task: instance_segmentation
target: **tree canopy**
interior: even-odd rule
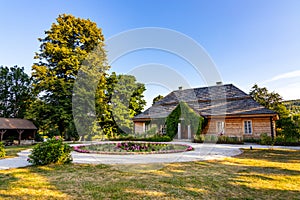
[[[27,108],[32,98],[31,92],[31,87],[32,81],[30,77],[24,72],[24,67],[21,68],[17,66],[12,67],[8,67],[0,66],[0,86],[1,84],[0,91],[0,117],[13,118],[23,118],[25,114]]]
[[[104,37],[101,30],[95,23],[85,19],[77,18],[71,15],[64,14],[59,16],[48,31],[45,31],[46,37],[39,40],[41,43],[39,52],[36,53],[35,59],[39,61],[32,66],[33,71],[32,75],[34,82],[34,91],[38,98],[31,104],[28,112],[28,117],[32,119],[38,119],[37,123],[42,133],[58,135],[59,134],[68,138],[81,136],[88,135],[89,140],[92,136],[101,135],[113,136],[122,133],[132,132],[133,128],[131,118],[135,115],[140,113],[146,103],[142,96],[146,86],[140,83],[137,83],[135,77],[126,75],[107,74],[110,67],[107,63],[106,56],[106,52],[104,48]]]
[[[159,95],[154,98],[153,99],[152,105],[153,105],[158,101],[164,98],[162,95]]]
[[[293,116],[286,107],[283,103],[282,98],[278,93],[273,92],[269,92],[266,87],[260,88],[256,83],[252,88],[249,94],[255,100],[259,103],[267,108],[272,110],[278,113],[279,117],[279,119],[276,124],[276,128],[277,134],[282,134],[287,137],[298,137],[299,139],[300,133],[300,128],[296,120],[294,119],[298,119],[297,117],[293,117]]]
[[[102,58],[100,63],[99,70],[103,72],[108,69],[106,62],[104,47],[104,37],[100,28],[99,29],[95,23],[85,19],[77,18],[71,15],[62,14],[56,19],[56,23],[52,23],[50,30],[46,31],[45,30],[46,38],[38,38],[41,43],[39,52],[37,52],[35,58],[38,62],[35,63],[32,68],[32,75],[34,82],[34,90],[43,104],[37,104],[43,107],[42,109],[51,110],[43,121],[49,123],[48,125],[58,130],[61,136],[66,136],[68,129],[73,129],[69,132],[76,132],[72,114],[72,100],[73,88],[77,75],[78,71],[82,65],[83,61],[88,57],[86,56],[97,47],[97,51],[101,51]],[[35,116],[30,117],[35,118]]]
[[[113,72],[111,75],[106,78],[107,83],[105,103],[103,104],[98,104],[98,108],[97,110],[100,121],[101,126],[106,135],[113,136],[124,133],[133,133],[133,123],[131,119],[136,115],[141,113],[145,106],[146,102],[143,98],[143,92],[146,90],[144,84],[137,82],[134,76],[128,75],[117,75]]]

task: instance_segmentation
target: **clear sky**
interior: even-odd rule
[[[106,39],[120,33],[131,29],[147,27],[160,27],[174,30],[184,34],[193,39],[204,48],[214,62],[221,76],[224,83],[232,83],[248,93],[252,86],[256,83],[280,94],[285,99],[300,99],[300,0],[294,0],[184,0],[93,0],[75,1],[49,0],[39,1],[28,0],[24,1],[16,0],[0,0],[0,21],[1,27],[0,36],[0,65],[9,66],[25,66],[26,72],[30,73],[34,54],[39,48],[38,37],[44,37],[44,31],[48,30],[59,14],[67,13],[82,18],[88,18],[96,23],[101,28]],[[125,55],[112,64],[112,70],[121,73],[127,73],[139,66],[151,63],[157,63],[170,68],[183,76],[189,83],[191,87],[205,86],[204,81],[196,77],[188,63],[180,58],[166,52],[154,50],[142,50]],[[148,84],[147,100],[159,94],[166,95],[170,89]]]

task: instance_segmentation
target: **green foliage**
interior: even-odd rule
[[[174,138],[178,131],[178,123],[180,122],[182,126],[186,126],[191,125],[191,131],[196,135],[200,135],[203,127],[204,121],[204,117],[200,116],[193,110],[184,102],[180,102],[177,107],[173,110],[167,118],[166,121],[166,133],[170,138]],[[182,119],[184,120],[179,120]]]
[[[300,114],[300,99],[295,100],[283,101],[283,103],[291,114],[294,115]]]
[[[142,141],[159,142],[168,142],[173,140],[168,136],[164,136],[156,134],[154,135],[149,137],[139,136],[134,137],[133,135],[129,135],[125,136],[120,135],[112,138],[109,138],[109,140],[114,141]]]
[[[158,130],[157,131],[157,126],[154,126],[152,127],[148,130],[147,130],[145,134],[148,136],[149,135],[155,135],[156,134]]]
[[[221,135],[223,136],[219,136],[218,139],[217,143],[220,144],[244,144],[243,138],[242,137],[238,137],[230,136],[232,137]]]
[[[11,68],[0,66],[0,86],[1,84],[0,91],[0,117],[13,118],[24,118],[25,113],[28,106],[32,98],[31,92],[32,88],[32,81],[30,77],[24,72],[24,67],[21,68],[17,66]]]
[[[140,114],[147,102],[142,98],[144,98],[143,93],[146,90],[144,84],[138,83],[134,76],[128,75],[117,75],[113,72],[106,80],[107,83],[106,88],[106,95],[98,105],[97,103],[97,114],[101,128],[105,134],[110,137],[113,137],[120,134],[129,133],[133,133],[133,123],[131,119],[136,115]]]
[[[255,84],[249,94],[250,94],[250,96],[260,104],[269,109],[277,111],[276,110],[276,108],[279,106],[277,105],[282,105],[282,98],[278,93],[272,92],[270,93],[265,87],[261,88],[256,84]]]
[[[293,116],[284,104],[283,100],[282,102],[282,97],[277,93],[273,92],[269,93],[267,89],[264,87],[265,88],[260,88],[255,84],[250,92],[250,95],[259,103],[267,108],[272,110],[278,113],[279,117],[279,119],[276,123],[276,127],[277,133],[285,135],[287,137],[293,137],[300,138],[300,128],[299,123],[300,125],[297,115]]]
[[[284,135],[280,135],[276,137],[274,143],[275,145],[286,146],[300,146],[300,140],[298,138],[294,137],[285,137]]]
[[[151,137],[144,138],[143,141],[159,142],[167,142],[172,141],[172,137],[171,139],[168,135],[161,136],[159,135],[155,135]]]
[[[269,136],[265,133],[263,133],[260,135],[260,139],[259,143],[262,145],[273,145],[274,144],[271,136]]]
[[[43,143],[39,144],[33,148],[32,152],[29,156],[29,162],[33,164],[34,165],[45,165],[53,163],[56,164],[63,164],[70,163],[72,160],[71,154],[72,148],[67,144],[63,143],[63,140],[60,138],[52,138]]]
[[[202,135],[195,135],[194,138],[194,142],[197,143],[201,143],[205,142],[209,143],[226,144],[244,144],[243,138],[242,137],[226,136],[224,135],[220,136],[209,134],[205,134],[207,135],[200,134]]]
[[[3,157],[5,157],[6,153],[5,150],[4,145],[1,141],[0,143],[0,158]]]
[[[218,139],[218,135],[212,134],[208,134],[204,135],[204,141],[210,143],[217,143]]]
[[[152,106],[153,105],[160,100],[164,98],[162,95],[160,95],[156,96],[153,100]]]
[[[72,112],[72,100],[74,83],[78,74],[78,71],[82,65],[85,59],[93,60],[93,58],[88,58],[89,53],[94,50],[98,52],[98,60],[94,60],[90,67],[94,67],[95,62],[103,74],[108,68],[106,62],[104,47],[104,38],[101,31],[94,22],[85,19],[77,18],[71,15],[62,14],[56,19],[56,23],[52,23],[50,30],[45,31],[46,37],[38,39],[41,43],[40,47],[40,51],[36,54],[35,58],[38,62],[35,63],[32,68],[32,76],[34,80],[34,93],[40,97],[31,107],[32,110],[28,112],[28,117],[37,121],[41,127],[42,131],[49,132],[52,127],[59,131],[60,135],[70,139],[71,135],[66,135],[71,132],[76,133]],[[43,114],[44,110],[48,114]],[[81,94],[86,96],[86,93]],[[78,93],[74,95],[80,95]]]
[[[194,139],[193,142],[196,143],[203,143],[205,139],[205,136],[202,134],[197,134],[199,135],[194,135]]]
[[[284,117],[286,118],[281,118],[281,119],[277,121],[277,127],[280,128],[279,134],[280,133],[286,137],[289,138],[289,137],[293,137],[300,138],[300,131],[299,127],[295,122],[293,119],[293,117]]]
[[[258,144],[260,140],[259,138],[255,138],[251,137],[249,138],[245,138],[242,140],[246,143],[257,143]]]

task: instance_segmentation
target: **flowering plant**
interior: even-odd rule
[[[73,149],[78,152],[81,153],[90,153],[111,154],[155,154],[160,153],[158,154],[169,153],[177,153],[186,151],[190,151],[195,150],[191,146],[184,144],[161,143],[155,142],[157,143],[151,142],[135,142],[129,141],[129,142],[107,143],[103,143],[88,145],[84,145],[74,146]]]

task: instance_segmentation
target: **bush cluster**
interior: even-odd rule
[[[298,138],[294,137],[286,137],[282,135],[278,136],[275,139],[274,143],[275,145],[284,146],[300,146],[300,140]]]
[[[1,141],[0,143],[0,158],[3,157],[5,157],[6,154],[5,151],[4,145]]]
[[[45,142],[39,144],[33,148],[32,152],[29,156],[29,160],[28,161],[34,165],[45,165],[53,163],[56,164],[61,164],[70,163],[72,160],[71,154],[72,148],[67,144],[63,143],[62,139],[57,137],[48,140]]]
[[[267,135],[268,134],[264,133],[262,134],[261,134],[259,139],[255,138],[245,138],[244,141],[245,142],[257,143],[263,145],[270,145],[287,146],[300,146],[300,140],[296,137],[287,137],[283,135],[279,135],[272,139],[272,137]]]
[[[217,143],[220,144],[244,144],[243,138],[242,137],[232,136],[233,137],[225,136],[224,135],[219,137],[218,136],[218,140]]]
[[[273,145],[274,143],[274,142],[271,136],[269,136],[265,133],[264,133],[260,135],[260,139],[259,144],[264,145]]]
[[[201,143],[206,142],[210,143],[225,144],[244,144],[243,139],[242,137],[238,137],[222,136],[215,135],[209,134],[205,135],[201,134],[202,135],[195,135],[194,138],[194,142],[197,143]]]

